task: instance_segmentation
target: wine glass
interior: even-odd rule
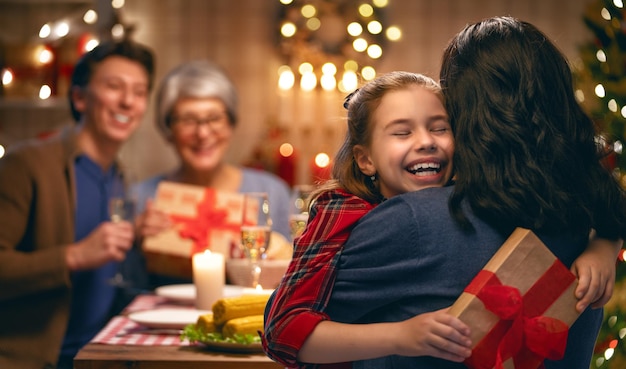
[[[133,199],[122,197],[114,197],[110,199],[109,206],[110,218],[112,222],[128,221],[132,221],[134,216],[135,210],[135,203]]]
[[[290,202],[290,210],[289,221],[292,239],[292,241],[297,237],[301,235],[305,228],[308,220],[309,212],[309,197],[314,187],[310,185],[296,185],[292,190]]]
[[[112,222],[119,222],[124,221],[133,222],[135,214],[135,208],[136,204],[134,198],[128,192],[128,185],[124,183],[124,179],[120,176],[119,181],[115,182],[112,188],[111,196],[109,200],[109,217]],[[109,284],[120,287],[130,287],[124,277],[124,270],[125,262],[123,261],[119,263],[118,268],[114,277],[109,280]]]
[[[269,243],[272,223],[269,210],[269,201],[267,193],[261,192],[259,193],[245,193],[243,205],[243,217],[241,229],[241,246],[245,255],[250,262],[252,270],[252,287],[256,289],[262,288],[259,284],[259,280],[261,272],[261,266],[260,262],[265,258]]]

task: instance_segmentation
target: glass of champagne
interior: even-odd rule
[[[272,221],[270,215],[268,193],[244,193],[243,212],[243,218],[241,230],[241,246],[245,255],[251,263],[252,273],[252,287],[256,289],[261,288],[259,281],[261,270],[261,261],[265,259],[270,239]]]
[[[303,233],[307,223],[309,214],[309,196],[313,190],[313,186],[307,185],[296,185],[292,190],[290,202],[290,210],[289,221],[292,239],[292,241]]]
[[[126,194],[126,191],[114,191],[112,196],[109,201],[109,217],[112,222],[119,222],[124,221],[133,222],[135,214],[135,203],[134,199]],[[116,286],[125,288],[130,286],[124,277],[125,262],[121,262],[114,277],[109,280],[109,284]]]

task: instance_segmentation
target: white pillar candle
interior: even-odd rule
[[[224,256],[219,253],[213,253],[208,250],[204,252],[193,255],[193,279],[196,290],[196,308],[200,310],[211,310],[213,305],[218,299],[222,298],[225,285],[225,265]]]

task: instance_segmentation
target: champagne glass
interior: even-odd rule
[[[314,187],[310,185],[296,185],[292,190],[290,202],[290,210],[289,221],[292,239],[292,241],[303,233],[307,223],[309,214],[309,197]]]
[[[241,230],[241,246],[245,255],[251,264],[252,274],[252,287],[256,289],[262,288],[259,283],[261,271],[261,261],[265,259],[270,240],[271,228],[272,223],[269,210],[269,201],[267,193],[245,193],[243,205],[243,218]]]
[[[112,197],[109,202],[109,217],[112,222],[116,222],[127,221],[132,222],[135,214],[135,203],[133,199],[122,197]],[[128,283],[124,279],[124,275],[123,271],[125,262],[121,261],[115,276],[108,282],[112,285],[120,287],[129,287]]]
[[[128,221],[132,221],[134,216],[135,210],[135,202],[131,199],[123,197],[114,197],[110,199],[109,206],[110,218],[112,222]]]

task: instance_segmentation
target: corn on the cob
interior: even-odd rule
[[[263,331],[263,323],[264,319],[263,315],[253,315],[229,320],[225,323],[222,329],[222,335],[225,337],[234,337],[235,334],[243,335],[250,334],[256,335],[258,331]]]
[[[269,295],[262,294],[264,295],[247,295],[236,297],[223,298],[214,303],[212,307],[213,315],[213,319],[216,326],[221,326],[229,320],[248,316],[259,315],[263,315],[267,303],[269,299]]]
[[[197,318],[196,327],[200,330],[205,333],[212,333],[219,332],[219,331],[215,325],[213,320],[213,316],[212,312],[207,314],[201,315]]]

